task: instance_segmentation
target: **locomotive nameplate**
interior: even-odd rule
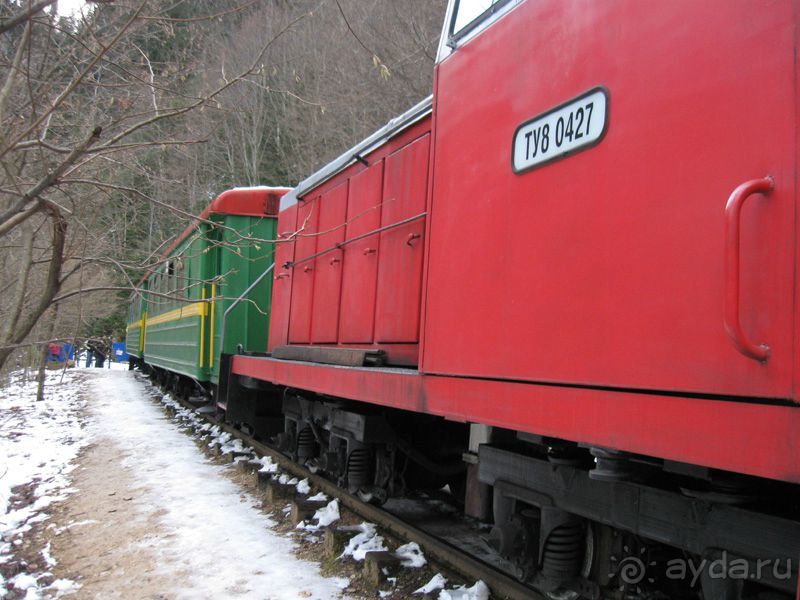
[[[515,173],[520,173],[597,144],[602,139],[607,127],[608,103],[608,94],[604,88],[595,88],[520,125],[513,136],[512,153],[512,168]]]

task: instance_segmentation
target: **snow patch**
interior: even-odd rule
[[[11,561],[16,548],[22,545],[24,537],[37,524],[49,519],[47,511],[53,503],[63,500],[76,489],[69,487],[69,475],[74,469],[72,463],[84,447],[90,443],[90,435],[83,428],[82,412],[87,402],[81,397],[82,383],[74,370],[46,372],[43,401],[36,401],[37,381],[28,379],[23,371],[11,373],[6,386],[0,390],[0,564]],[[38,598],[41,592],[37,582],[41,574],[21,572],[11,580],[0,579],[0,598],[12,588],[27,592],[25,597]]]
[[[490,595],[490,591],[487,585],[482,581],[478,581],[471,587],[467,588],[465,584],[450,590],[442,589],[438,597],[439,600],[489,600]]]
[[[60,595],[69,593],[73,593],[80,589],[81,585],[73,581],[66,579],[56,579],[51,585],[46,588],[46,590],[51,591],[55,591]]]
[[[296,489],[299,494],[308,495],[311,491],[311,487],[307,478],[297,482]]]
[[[53,567],[57,564],[55,559],[52,557],[51,550],[51,542],[48,541],[47,545],[41,552],[41,554],[49,568]]]
[[[386,551],[387,549],[384,544],[384,540],[381,536],[377,534],[377,526],[372,523],[364,522],[354,529],[361,532],[349,540],[348,544],[339,558],[349,556],[358,561],[363,561],[367,552],[376,551]]]
[[[35,588],[37,585],[37,578],[34,576],[27,573],[21,573],[16,576],[10,580],[14,588],[21,590],[27,590],[30,588]]]
[[[414,542],[410,542],[397,548],[395,554],[401,561],[402,566],[410,568],[420,568],[426,565],[427,561],[418,544]]]
[[[437,573],[428,583],[413,592],[413,594],[430,594],[437,590],[445,588],[447,584],[447,580],[441,573]]]
[[[268,473],[278,473],[278,465],[274,462],[272,458],[268,456],[264,456],[254,462],[261,465],[259,472]]]
[[[325,506],[316,511],[312,518],[316,523],[314,524],[302,522],[298,524],[297,528],[309,531],[316,531],[330,525],[334,522],[340,519],[340,514],[338,500],[334,499]]]

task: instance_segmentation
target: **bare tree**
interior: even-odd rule
[[[105,313],[121,302],[115,292],[134,289],[139,277],[156,263],[168,240],[223,189],[239,185],[294,183],[430,92],[433,60],[445,0],[292,0],[105,0],[75,22],[57,17],[47,0],[0,0],[0,249],[0,359],[0,369],[20,345],[53,337],[41,319],[55,302],[59,305],[59,325],[53,336],[66,337],[64,327]]]
[[[182,3],[147,0],[123,0],[99,6],[77,23],[66,21],[47,9],[52,2],[9,4],[13,15],[0,23],[0,243],[5,247],[0,262],[0,288],[15,291],[0,299],[0,369],[16,348],[26,340],[52,303],[77,286],[86,292],[84,275],[92,276],[108,255],[115,254],[114,241],[125,243],[119,234],[120,216],[135,200],[156,206],[156,199],[124,184],[138,165],[141,175],[158,178],[158,169],[149,168],[156,150],[163,152],[196,142],[177,125],[191,113],[213,105],[222,93],[258,71],[267,49],[286,29],[264,42],[237,71],[210,87],[186,85],[188,63],[181,65],[180,57],[156,58],[172,49],[162,41],[180,30],[234,17],[260,3],[250,0],[232,3],[209,0],[194,3],[185,17],[180,10]],[[157,203],[159,211],[173,207],[168,200]]]

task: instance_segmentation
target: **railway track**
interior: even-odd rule
[[[308,479],[310,485],[331,498],[337,499],[341,505],[365,520],[375,524],[382,530],[406,542],[416,542],[424,552],[425,556],[434,562],[468,580],[482,580],[490,589],[493,598],[513,600],[547,600],[535,590],[521,583],[511,575],[463,550],[442,538],[427,532],[400,516],[364,501],[288,458],[284,454],[229,425],[218,421],[212,415],[199,412],[197,406],[183,399],[170,395],[171,399],[185,409],[191,411],[204,422],[217,427],[242,443],[244,447],[249,448],[259,457],[269,457],[284,472],[300,479]],[[167,393],[152,382],[149,383],[163,394]],[[204,433],[201,427],[195,427],[195,433]]]

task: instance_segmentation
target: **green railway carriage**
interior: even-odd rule
[[[146,313],[146,304],[143,297],[146,289],[146,282],[142,282],[139,293],[135,292],[131,295],[129,303],[125,344],[126,346],[126,352],[129,356],[130,363],[134,364],[140,360],[143,352],[144,336],[144,320]]]
[[[142,281],[139,292],[132,295],[129,313],[126,346],[139,363],[178,385],[190,385],[191,381],[205,385],[218,383],[221,352],[234,353],[239,345],[248,352],[266,352],[272,277],[266,277],[248,293],[246,298],[231,310],[226,321],[225,312],[272,263],[280,198],[288,188],[238,188],[224,192],[177,238],[156,267]],[[223,321],[226,325],[223,340]]]

